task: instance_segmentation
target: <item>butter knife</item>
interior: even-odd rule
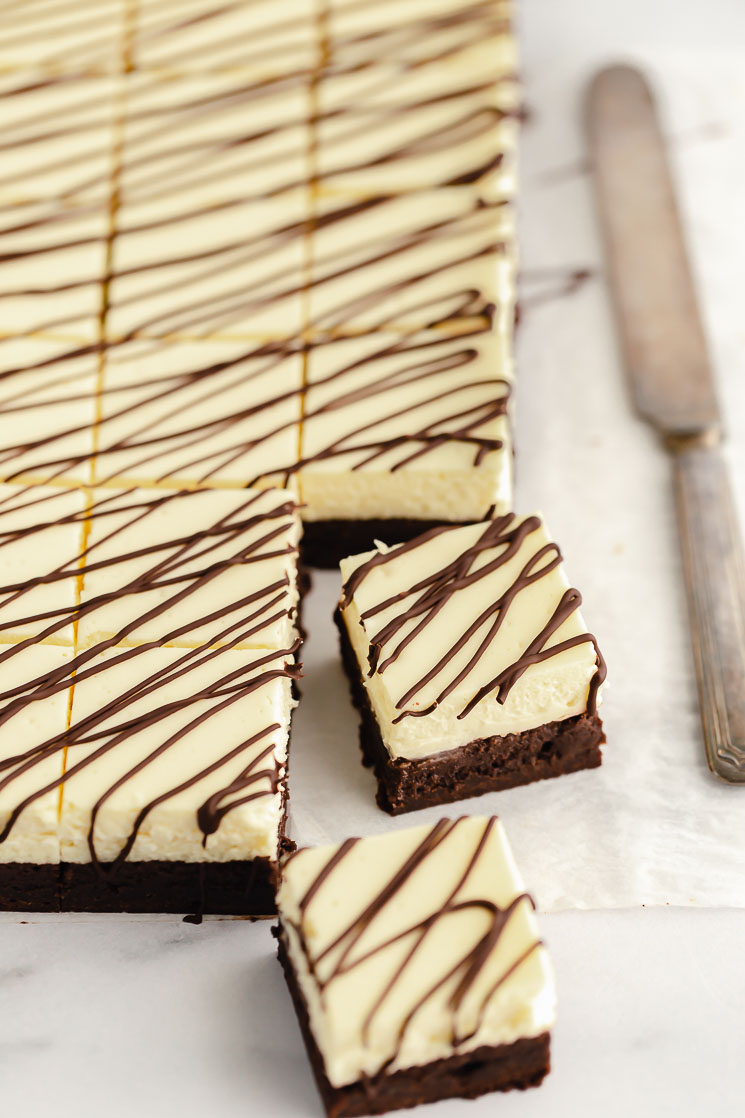
[[[704,741],[709,768],[724,781],[745,785],[745,567],[741,539],[721,445],[723,431],[713,374],[688,260],[673,185],[652,92],[639,70],[618,64],[598,72],[587,90],[586,113],[592,167],[606,248],[608,272],[627,371],[639,413],[655,427],[671,457]]]

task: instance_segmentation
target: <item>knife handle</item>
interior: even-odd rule
[[[702,721],[708,764],[713,773],[728,783],[745,783],[745,565],[737,519],[724,460],[718,445],[689,444],[684,441],[673,447],[675,488]]]

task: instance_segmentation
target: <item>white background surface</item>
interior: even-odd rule
[[[609,740],[603,770],[468,803],[467,810],[499,810],[541,909],[629,907],[545,915],[541,926],[552,951],[561,994],[553,1073],[541,1090],[471,1103],[441,1103],[428,1112],[441,1118],[538,1115],[742,1115],[740,1037],[745,1023],[745,911],[665,907],[665,905],[745,906],[745,792],[717,786],[706,774],[700,743],[667,466],[651,435],[632,415],[614,346],[579,121],[580,92],[592,69],[617,58],[642,61],[658,85],[730,431],[730,455],[745,519],[745,326],[743,326],[743,261],[745,261],[745,4],[741,0],[522,0],[526,95],[535,117],[524,132],[522,249],[526,313],[519,343],[518,508],[543,510],[565,551],[570,577],[583,589],[587,619],[596,630],[613,679],[604,710]],[[0,918],[0,1107],[4,1114],[277,1115],[278,1118],[321,1115],[291,1009],[273,953],[268,924],[209,920],[199,929],[172,920],[45,918],[36,925]],[[329,613],[336,590],[333,576],[318,579],[309,614],[308,674],[293,748],[293,835],[300,843],[408,824],[407,817],[391,822],[372,807],[372,778],[359,765],[356,731],[331,637]],[[564,268],[589,267],[595,276],[571,297],[537,302],[560,286]],[[558,283],[543,280],[543,269],[558,269]]]

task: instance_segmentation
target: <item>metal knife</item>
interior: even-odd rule
[[[625,360],[638,410],[657,430],[671,455],[706,756],[711,770],[724,781],[745,785],[745,565],[740,534],[721,447],[722,425],[712,369],[687,256],[678,209],[653,95],[641,72],[621,64],[599,71],[587,90],[586,113],[592,166],[607,253],[607,264]]]

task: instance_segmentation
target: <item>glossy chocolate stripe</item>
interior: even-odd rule
[[[426,641],[426,629],[456,594],[483,580],[516,556],[527,537],[541,525],[535,516],[517,523],[513,513],[486,523],[479,539],[445,566],[364,611],[360,617],[364,622],[400,603],[401,609],[369,639],[369,675],[383,673],[409,645],[420,638]],[[399,712],[393,724],[409,717],[425,717],[473,673],[497,637],[509,611],[519,594],[555,569],[562,560],[558,546],[550,543],[531,555],[518,574],[497,600],[491,601],[461,633],[454,633],[451,644],[394,704]],[[591,714],[596,711],[597,693],[606,676],[606,665],[593,634],[584,633],[546,647],[553,635],[580,607],[581,595],[574,589],[565,591],[549,620],[516,660],[478,689],[457,717],[464,718],[487,696],[494,693],[497,702],[504,704],[516,682],[528,668],[583,643],[591,643],[595,651],[597,667],[589,688],[587,708]],[[374,569],[427,542],[442,532],[458,530],[444,527],[385,553],[377,553],[358,567],[342,589],[341,608],[346,607],[363,581]],[[427,706],[415,711],[406,707],[484,627],[489,625],[468,661]]]
[[[457,979],[447,1002],[451,1016],[450,1042],[456,1050],[470,1040],[478,1028],[489,1003],[504,983],[541,944],[537,939],[491,984],[481,1001],[474,1030],[462,1035],[457,1031],[458,1015],[465,999],[494,955],[505,928],[523,903],[533,904],[527,893],[516,895],[504,909],[486,897],[463,897],[496,823],[496,819],[488,819],[456,881],[442,902],[433,902],[434,907],[393,935],[375,939],[373,929],[375,921],[406,886],[417,869],[433,857],[452,858],[447,842],[465,820],[439,820],[354,920],[318,951],[310,952],[304,933],[309,908],[313,902],[322,903],[324,889],[360,840],[350,839],[343,843],[311,882],[299,904],[301,921],[295,928],[299,944],[322,995],[334,981],[399,944],[408,944],[401,958],[377,992],[362,1024],[362,1039],[365,1044],[383,1007],[405,979],[432,930],[465,912],[475,910],[484,915],[485,929],[474,944],[457,957],[457,941],[452,940],[457,961],[425,982],[400,1023],[392,1052],[380,1070],[384,1071],[396,1062],[412,1019],[441,988]],[[371,941],[361,950],[357,950],[364,935]],[[327,969],[321,966],[328,956],[334,956]],[[290,860],[304,853],[300,850]]]
[[[208,700],[213,701],[209,708],[196,714],[107,789],[93,807],[88,839],[92,861],[97,862],[94,838],[96,818],[102,806],[116,790],[181,740],[184,735],[204,724],[217,713],[278,678],[296,678],[299,671],[293,660],[300,642],[290,648],[273,652],[224,674],[212,683],[183,699],[158,706],[147,715],[126,720],[127,708],[147,694],[156,694],[165,683],[161,674],[151,676],[110,701],[62,735],[41,744],[31,759],[10,772],[0,783],[0,791],[35,763],[64,748],[68,754],[68,764],[63,775],[27,796],[12,811],[0,835],[0,843],[7,838],[21,812],[36,799],[73,778],[101,757],[120,746],[145,726],[156,725],[172,715]],[[205,838],[216,831],[222,818],[243,801],[221,802],[232,793],[268,777],[269,787],[259,794],[276,795],[281,777],[280,767],[275,760],[268,770],[256,769],[269,755],[270,747],[261,751],[248,764],[241,778],[235,778],[211,795],[198,809],[197,820]],[[130,853],[142,823],[153,808],[220,769],[241,753],[248,751],[278,727],[272,724],[247,739],[216,761],[163,793],[140,811],[118,857],[111,867],[112,872]],[[166,683],[189,673],[192,661],[199,665],[230,650],[228,646],[210,650],[191,650],[182,655],[167,676]],[[75,745],[90,745],[98,740],[103,743],[82,760],[75,761]],[[84,677],[105,672],[111,663],[102,663],[87,669]],[[99,730],[100,725],[115,716],[124,716],[124,722]],[[263,672],[258,669],[273,663],[280,665]]]

